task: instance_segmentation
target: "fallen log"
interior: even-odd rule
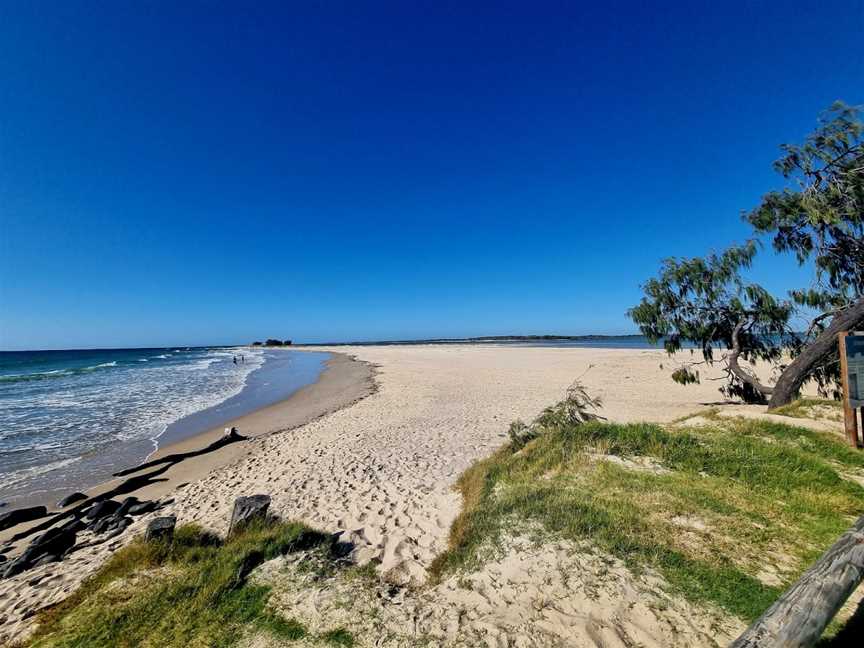
[[[758,619],[736,640],[731,644],[729,648],[762,648],[780,646],[787,648],[811,647],[818,641],[826,627],[851,594],[864,578],[864,515],[845,533]]]

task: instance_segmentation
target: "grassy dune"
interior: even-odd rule
[[[708,425],[696,427],[601,423],[569,424],[551,411],[537,423],[542,431],[522,448],[513,443],[468,470],[458,482],[465,501],[463,511],[452,528],[449,550],[438,558],[433,570],[440,575],[459,569],[475,569],[499,551],[507,534],[529,533],[539,540],[551,537],[580,541],[623,559],[633,570],[650,567],[661,573],[674,589],[691,600],[712,603],[746,620],[755,618],[864,511],[864,488],[843,476],[864,474],[864,454],[851,449],[835,436],[766,421],[710,418]]]
[[[42,614],[39,627],[30,645],[42,647],[97,647],[121,646],[188,647],[232,646],[247,635],[265,633],[282,641],[305,639],[319,642],[323,645],[352,646],[353,638],[344,628],[336,628],[313,637],[299,621],[277,615],[267,608],[270,588],[246,582],[246,577],[255,565],[289,551],[327,549],[330,537],[293,522],[252,525],[226,542],[191,525],[178,528],[173,543],[137,540],[117,552],[99,572],[63,603]]]
[[[509,536],[527,536],[541,543],[554,538],[573,541],[586,550],[615,555],[636,572],[649,568],[663,576],[670,589],[694,602],[715,606],[746,621],[757,616],[864,511],[864,453],[848,448],[840,437],[771,421],[721,418],[708,411],[697,417],[698,425],[614,424],[591,420],[582,406],[597,404],[577,389],[574,400],[549,409],[531,425],[516,423],[511,428],[512,442],[466,471],[458,482],[465,504],[451,531],[449,547],[432,565],[433,582],[455,572],[472,572],[506,552]],[[245,579],[256,564],[292,551],[316,552],[316,579],[331,576],[345,566],[333,557],[332,537],[293,523],[256,524],[226,542],[194,526],[179,527],[173,543],[136,541],[120,551],[72,597],[42,615],[32,646],[230,646],[261,635],[271,644],[353,646],[356,640],[348,628],[320,626],[312,633],[302,620],[281,615],[268,605],[270,588]],[[805,415],[809,404],[796,404],[788,414]]]

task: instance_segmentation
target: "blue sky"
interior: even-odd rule
[[[782,181],[770,168],[780,143],[801,141],[831,101],[864,102],[864,2],[835,3],[598,3],[346,3],[4,2],[0,15],[0,349],[232,343],[273,336],[308,341],[382,339],[517,333],[635,333],[625,314],[663,257],[699,255],[749,236],[738,214]],[[769,252],[752,273],[776,291],[806,281],[806,273]]]

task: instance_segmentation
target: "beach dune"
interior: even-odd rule
[[[446,547],[450,525],[460,510],[460,497],[452,488],[462,471],[506,442],[508,424],[515,419],[529,420],[560,399],[577,376],[592,395],[603,399],[602,414],[614,421],[670,421],[722,400],[714,381],[683,387],[669,379],[671,360],[658,350],[527,347],[492,345],[419,345],[314,348],[339,353],[320,381],[283,402],[233,422],[253,440],[230,447],[226,453],[175,467],[168,482],[153,487],[141,497],[173,496],[174,501],[160,513],[176,515],[180,523],[196,522],[224,534],[236,496],[263,493],[271,495],[273,513],[342,535],[357,546],[353,555],[360,563],[375,559],[380,572],[403,583],[421,584],[434,557]],[[146,516],[115,542],[82,548],[62,562],[38,568],[0,583],[0,614],[5,640],[23,636],[32,610],[64,598],[119,545],[144,528]],[[210,439],[196,438],[201,445]]]

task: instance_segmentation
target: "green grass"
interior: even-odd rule
[[[263,523],[249,527],[226,542],[192,525],[178,528],[173,542],[145,542],[139,539],[114,554],[107,564],[67,600],[40,614],[38,630],[30,642],[31,646],[73,647],[143,646],[188,648],[232,645],[248,634],[266,633],[283,642],[306,639],[332,645],[353,646],[353,638],[341,627],[314,638],[299,621],[279,616],[267,606],[270,588],[247,582],[246,575],[253,566],[292,550],[328,548],[329,537],[294,523]]]
[[[321,635],[322,640],[334,646],[345,646],[350,648],[355,645],[355,642],[352,634],[343,628],[337,628],[339,629],[332,630]]]
[[[828,418],[834,420],[841,420],[842,416],[842,405],[840,401],[834,400],[814,398],[802,398],[791,403],[771,410],[771,413],[796,418],[804,418],[811,419]]]
[[[474,569],[500,552],[508,534],[525,533],[541,539],[548,535],[581,542],[618,557],[636,571],[648,566],[659,571],[673,588],[693,601],[713,603],[746,620],[755,618],[864,511],[864,488],[839,476],[837,467],[853,469],[864,467],[864,456],[833,436],[770,422],[734,419],[710,428],[688,429],[645,424],[620,425],[599,423],[555,425],[517,452],[509,446],[465,472],[458,483],[464,499],[463,511],[451,529],[450,547],[432,567],[438,577],[462,569]],[[671,473],[634,470],[605,461],[591,461],[586,451],[624,457],[652,457]],[[682,528],[681,520],[698,519],[705,529]],[[772,565],[778,582],[764,576],[766,564]]]

